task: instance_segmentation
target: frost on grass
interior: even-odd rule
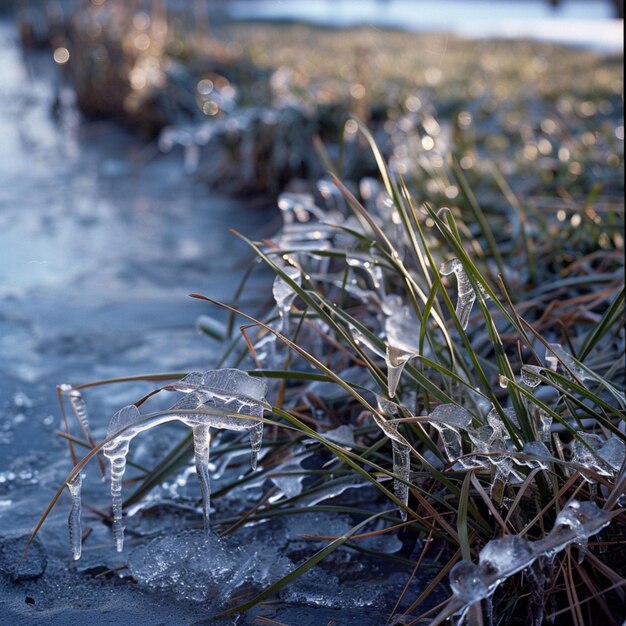
[[[403,480],[394,479],[394,492],[397,498],[406,506],[408,502],[409,489],[407,483],[410,477],[410,446],[406,439],[398,432],[398,423],[387,421],[382,415],[383,413],[389,415],[396,415],[398,407],[393,403],[379,396],[377,399],[379,412],[373,412],[373,418],[376,423],[383,432],[392,442],[393,468],[393,473]],[[403,520],[407,520],[407,514],[404,509],[400,509],[400,515]]]
[[[209,527],[210,493],[209,464],[210,428],[249,432],[251,447],[251,464],[255,470],[263,433],[263,410],[268,407],[265,399],[267,388],[265,382],[236,369],[222,369],[203,373],[193,372],[179,381],[166,386],[167,390],[185,394],[167,410],[144,414],[134,405],[125,406],[112,417],[107,432],[107,442],[103,447],[103,453],[109,461],[113,517],[113,534],[118,552],[123,550],[124,538],[122,499],[122,485],[130,443],[135,436],[158,425],[176,420],[192,428],[196,471],[200,483],[205,531]],[[74,555],[81,553],[75,529],[80,525],[79,515],[70,515],[70,530]],[[68,483],[71,492],[74,487]]]
[[[490,597],[494,592],[498,585],[514,574],[530,566],[541,556],[550,556],[572,543],[585,544],[588,538],[597,533],[610,523],[612,514],[597,507],[594,503],[571,500],[557,516],[554,527],[550,533],[539,541],[529,541],[517,536],[507,536],[488,542],[480,552],[478,565],[464,559],[456,564],[450,572],[450,583],[453,594],[452,600],[460,614],[462,619],[471,605]]]
[[[454,258],[440,265],[439,271],[442,275],[447,276],[454,273],[457,281],[457,300],[455,313],[463,329],[467,328],[472,308],[476,298],[476,294],[471,282],[469,279],[461,262],[458,258]],[[483,297],[488,297],[488,295],[479,286]]]

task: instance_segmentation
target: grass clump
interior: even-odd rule
[[[323,561],[339,546],[356,546],[368,523],[382,516],[385,532],[410,531],[418,555],[407,559],[417,569],[438,553],[438,570],[429,586],[417,597],[400,597],[388,614],[402,623],[416,623],[433,590],[440,592],[450,573],[454,594],[433,624],[457,610],[479,624],[481,611],[497,620],[588,624],[599,610],[608,624],[622,622],[624,524],[619,505],[624,489],[624,298],[620,233],[624,212],[613,206],[598,223],[581,205],[579,225],[569,224],[578,250],[558,231],[559,217],[523,207],[494,165],[491,182],[503,192],[497,211],[480,205],[467,176],[451,157],[448,166],[462,193],[455,207],[413,202],[412,182],[389,170],[368,129],[359,127],[380,166],[380,181],[365,179],[353,190],[333,175],[318,184],[319,195],[284,193],[278,198],[285,224],[273,241],[247,243],[274,274],[272,309],[257,317],[204,295],[194,295],[231,312],[228,327],[201,322],[225,343],[224,357],[215,367],[237,367],[267,379],[271,406],[264,417],[271,451],[259,463],[264,473],[315,477],[272,487],[246,514],[216,524],[233,532],[245,523],[308,510],[313,502],[336,502],[362,520],[285,576],[226,613],[249,610]],[[187,437],[151,471],[146,472],[125,507],[137,501],[165,477],[188,463],[192,448]],[[476,555],[499,554],[503,548],[534,552],[504,576],[473,569]],[[367,505],[351,505],[341,486],[369,482],[380,495]],[[290,458],[310,440],[326,462],[312,474]],[[460,592],[469,576],[478,586],[485,576],[484,594]],[[74,467],[69,483],[110,437]],[[249,480],[248,475],[219,490],[216,499]],[[238,333],[233,320],[238,314],[245,322]]]

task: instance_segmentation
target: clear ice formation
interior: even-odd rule
[[[579,432],[578,437],[571,441],[571,461],[603,476],[615,476],[624,462],[626,455],[626,446],[622,440],[615,435],[605,440],[597,434]],[[583,472],[582,475],[585,480],[592,482],[596,482]]]
[[[122,484],[130,442],[137,434],[166,422],[177,420],[192,428],[196,470],[202,494],[205,529],[208,530],[210,505],[210,484],[208,468],[211,428],[250,432],[252,469],[256,469],[258,453],[261,446],[263,430],[263,412],[268,406],[265,400],[267,389],[266,382],[236,369],[222,369],[203,373],[193,372],[182,379],[165,387],[168,391],[176,391],[184,394],[170,409],[142,415],[135,405],[124,407],[112,417],[107,432],[108,441],[103,447],[103,453],[110,463],[110,472],[113,520],[113,534],[118,552],[123,550],[124,528],[122,520]]]
[[[79,423],[81,428],[87,436],[89,433],[89,423],[87,406],[81,392],[68,384],[61,384],[58,388],[65,397],[67,397],[71,407]]]
[[[533,459],[523,459],[518,457],[514,459],[516,463],[527,466],[532,469],[539,468],[546,470],[548,467],[548,463],[553,458],[550,452],[544,443],[539,441],[531,441],[524,445],[521,451],[524,454],[534,457]]]
[[[69,537],[73,560],[80,559],[82,548],[82,535],[81,512],[82,505],[81,500],[81,496],[82,476],[80,471],[71,480],[66,483],[72,499],[72,503],[68,518]]]
[[[521,382],[525,385],[531,389],[533,389],[538,386],[542,382],[538,375],[541,373],[541,367],[530,365],[522,365],[520,373]]]
[[[273,284],[273,294],[280,317],[279,333],[289,333],[289,315],[291,306],[297,295],[293,289],[280,275],[276,275]],[[281,269],[288,277],[299,285],[301,285],[301,274],[300,269],[286,262],[281,264]]]
[[[311,455],[305,454],[290,460],[280,465],[273,469],[269,477],[272,482],[282,493],[288,499],[298,496],[302,491],[302,484],[305,477],[304,470],[301,463]]]
[[[385,331],[387,338],[387,344],[385,358],[388,370],[388,392],[390,397],[394,397],[403,369],[409,360],[420,355],[419,344],[420,322],[409,306],[403,305],[401,298],[395,294],[384,298],[382,306],[383,311],[386,315],[385,324]]]
[[[317,272],[326,276],[330,258],[316,253],[331,248],[331,241],[336,230],[325,224],[321,220],[327,217],[322,209],[316,205],[312,195],[304,193],[290,193],[286,192],[279,195],[278,204],[283,220],[283,226],[276,240],[279,249],[288,252],[302,264],[306,258],[317,260],[315,267],[310,262],[307,271],[311,273]],[[339,215],[338,221],[343,222],[343,216]]]
[[[384,284],[382,268],[376,263],[371,256],[362,254],[348,253],[346,256],[346,263],[351,268],[351,272],[354,273],[356,269],[362,270],[369,278],[370,281],[375,290],[384,298]],[[356,278],[352,278],[352,282],[356,283]]]
[[[298,223],[305,224],[314,219],[320,220],[324,218],[324,213],[322,209],[315,204],[314,198],[311,194],[301,193],[283,192],[278,197],[277,203],[283,218],[283,223],[285,227]]]
[[[317,181],[316,185],[319,192],[328,206],[332,203],[334,209],[338,212],[342,213],[347,211],[347,206],[345,198],[341,191],[333,181],[329,178],[322,178]]]
[[[463,560],[456,564],[450,572],[450,583],[453,593],[452,600],[462,618],[472,604],[490,597],[498,586],[512,575],[530,566],[538,558],[545,555],[550,556],[572,543],[583,543],[610,523],[612,515],[596,506],[593,502],[580,502],[572,499],[557,516],[554,527],[550,533],[542,539],[534,542],[525,540],[518,536],[507,536],[488,542],[480,552],[478,564]]]
[[[465,409],[455,404],[443,404],[436,407],[428,417],[428,422],[436,428],[440,435],[444,449],[446,455],[451,462],[456,462],[463,453],[462,448],[462,441],[460,432],[461,428],[466,430],[470,427],[472,419],[471,414]]]
[[[375,422],[392,443],[393,473],[400,477],[404,481],[409,481],[410,475],[410,445],[402,435],[398,432],[398,424],[395,422],[388,422],[382,415],[377,412],[373,412],[372,415]],[[406,506],[408,503],[409,489],[408,485],[400,480],[394,479],[394,492],[397,498]],[[398,407],[395,403],[391,402],[378,395],[377,399],[379,412],[389,415],[396,415]],[[400,514],[403,521],[407,519],[407,514],[404,509],[400,509]]]
[[[322,434],[326,439],[343,446],[349,449],[355,446],[354,430],[346,424],[343,424],[336,428],[325,432]]]
[[[461,262],[458,258],[454,258],[449,261],[445,262],[440,266],[439,270],[442,275],[447,276],[454,273],[457,280],[457,294],[456,315],[463,329],[467,328],[472,308],[476,298],[476,294],[471,282],[466,273]],[[487,298],[487,294],[479,286],[482,296]]]
[[[395,206],[392,200],[385,189],[376,179],[369,177],[363,177],[359,184],[359,192],[365,204],[366,209],[370,215],[376,215],[380,216],[384,229],[386,234],[393,243],[400,258],[404,257],[404,229],[400,215]]]
[[[341,494],[348,489],[353,489],[371,486],[371,483],[357,475],[342,477],[325,482],[323,486],[300,498],[299,503],[301,507],[313,506],[325,500],[333,498]]]

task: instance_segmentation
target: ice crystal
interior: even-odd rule
[[[85,435],[89,436],[89,422],[87,406],[82,394],[79,390],[68,384],[62,384],[58,386],[58,390],[67,398],[72,409],[78,421],[81,428]]]
[[[531,543],[516,535],[512,535],[489,541],[479,553],[479,563],[482,565],[488,564],[489,568],[498,573],[499,576],[507,577],[526,567],[532,563],[536,557]]]
[[[572,440],[571,446],[573,462],[601,475],[608,476],[614,476],[624,461],[626,453],[626,447],[622,440],[613,434],[607,441],[595,434],[581,432],[576,439]],[[591,482],[595,482],[584,473],[582,477]]]
[[[356,269],[362,270],[369,278],[372,286],[384,296],[384,285],[382,268],[373,260],[371,256],[352,253],[346,255],[346,264],[350,267],[352,272]]]

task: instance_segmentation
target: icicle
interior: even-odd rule
[[[385,358],[388,371],[387,375],[388,379],[388,393],[390,397],[394,397],[401,377],[402,372],[407,362],[416,355],[397,349],[391,346],[387,346]]]
[[[123,514],[122,483],[126,465],[126,459],[129,449],[129,444],[136,431],[131,427],[142,417],[136,405],[129,405],[116,413],[111,420],[107,432],[107,438],[122,431],[119,435],[103,446],[103,453],[110,463],[110,488],[112,500],[113,524],[113,535],[118,553],[122,552],[124,540],[124,528],[122,520]]]
[[[551,415],[540,408],[538,408],[538,414],[537,418],[539,423],[539,427],[541,440],[545,442],[549,442],[551,437],[552,418]]]
[[[393,462],[393,473],[408,481],[410,474],[410,445],[406,440],[398,431],[398,425],[394,422],[387,422],[383,416],[377,412],[373,412],[373,418],[376,423],[392,442]],[[408,499],[409,491],[408,486],[398,480],[394,480],[394,492],[397,498],[402,501],[406,507],[408,504]],[[377,399],[379,412],[391,415],[397,414],[398,406],[382,397],[378,395]],[[406,518],[406,512],[401,509],[400,514],[404,521]]]
[[[202,504],[204,527],[205,533],[208,533],[210,529],[210,493],[209,460],[211,436],[209,427],[203,424],[199,424],[192,428],[196,472],[200,485],[202,500]]]
[[[409,481],[410,475],[410,454],[407,446],[392,440],[393,468],[393,472],[399,476],[403,481]],[[400,501],[406,505],[408,504],[409,488],[407,484],[398,479],[394,479],[394,492]],[[400,509],[400,516],[404,522],[407,518],[407,513],[405,509]]]
[[[86,434],[89,433],[89,428],[88,413],[86,403],[80,391],[76,389],[72,388],[67,391],[67,396],[71,406],[80,424],[82,429]]]
[[[449,261],[442,264],[439,270],[442,275],[446,276],[454,273],[457,280],[457,294],[456,314],[463,329],[467,328],[472,308],[476,298],[476,294],[460,260],[455,257]],[[487,297],[487,295],[481,288],[482,297]]]
[[[262,444],[263,430],[263,422],[259,422],[251,427],[249,431],[249,435],[251,447],[251,467],[253,470],[257,470],[258,454]]]
[[[289,333],[289,315],[292,304],[295,299],[297,294],[289,284],[278,274],[273,281],[273,295],[277,306],[281,321],[280,323],[279,332],[284,333]],[[298,268],[288,263],[278,263],[282,270],[288,277],[299,285],[301,285],[301,273]]]
[[[177,420],[193,429],[197,473],[202,492],[205,527],[208,528],[210,505],[210,486],[208,470],[211,427],[239,431],[249,431],[251,446],[251,462],[254,469],[262,440],[262,419],[264,409],[269,406],[265,400],[268,385],[262,380],[256,379],[237,369],[223,369],[203,373],[193,372],[176,382],[167,385],[164,389],[185,393],[169,410],[142,415],[135,405],[124,407],[113,416],[107,430],[107,442],[103,447],[103,453],[110,463],[110,486],[112,501],[114,539],[119,553],[123,550],[124,539],[122,487],[130,441],[139,433],[164,423]],[[77,515],[79,521],[79,509]]]
[[[82,535],[81,512],[81,494],[82,476],[79,471],[71,480],[66,483],[72,499],[72,504],[68,519],[69,537],[72,554],[74,560],[80,559],[82,548]]]

